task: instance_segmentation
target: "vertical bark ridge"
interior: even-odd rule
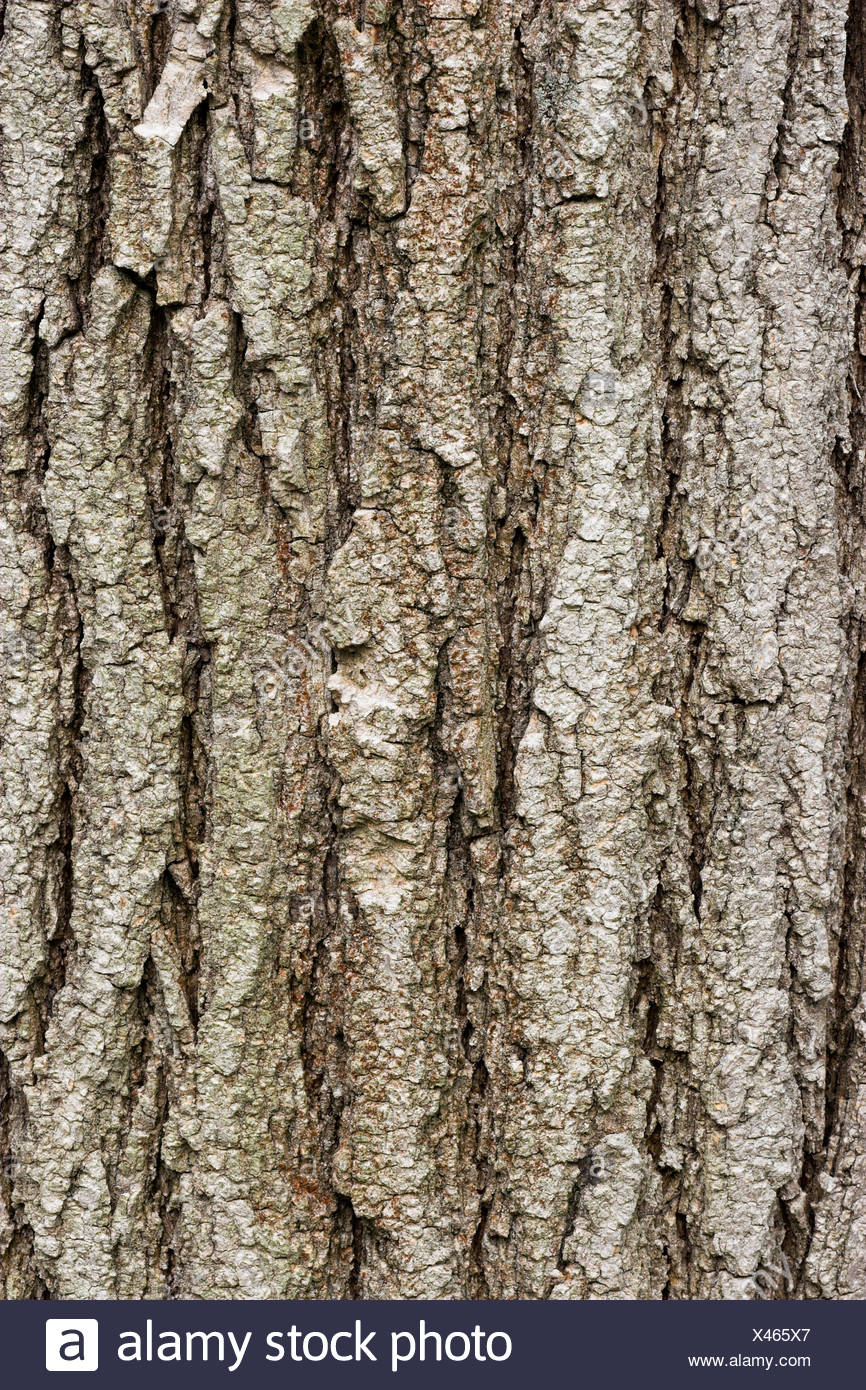
[[[860,3],[850,3],[847,16],[844,76],[848,118],[841,146],[837,211],[843,265],[851,288],[851,345],[847,382],[848,404],[847,431],[840,431],[835,458],[838,479],[840,542],[852,595],[847,630],[851,674],[846,692],[850,718],[848,729],[844,836],[840,839],[841,907],[835,943],[834,984],[824,1049],[825,1085],[820,1139],[806,1155],[801,1183],[805,1193],[805,1232],[796,1244],[798,1288],[808,1297],[862,1297],[863,1286],[855,1252],[865,1217],[857,1189],[862,1171],[863,1039],[862,1008],[864,944],[863,919],[863,796],[864,697],[863,624],[863,468],[866,431],[862,393],[866,385],[863,333],[864,288],[861,240],[863,225],[863,124],[866,114],[866,17]]]

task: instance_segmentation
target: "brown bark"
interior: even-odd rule
[[[866,79],[863,14],[837,2],[587,4],[532,0],[6,0],[0,45],[2,417],[0,800],[0,1263],[7,1297],[866,1297],[864,949],[863,190]]]

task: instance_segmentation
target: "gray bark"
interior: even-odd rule
[[[866,767],[864,588],[866,33],[859,1],[667,0],[6,0],[0,49],[0,221],[2,702],[0,706],[0,1261],[6,1297],[866,1298],[866,1016],[862,1005]]]

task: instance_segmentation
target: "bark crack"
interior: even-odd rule
[[[61,586],[61,670],[67,668],[71,702],[71,715],[59,728],[57,734],[57,755],[62,785],[54,813],[59,832],[47,852],[47,879],[43,886],[41,915],[47,933],[47,952],[41,975],[34,988],[38,1025],[35,1055],[42,1055],[45,1049],[45,1037],[57,997],[66,984],[76,945],[73,924],[75,901],[74,853],[76,796],[83,776],[83,761],[80,744],[85,715],[89,678],[81,656],[83,624],[79,609],[71,559],[67,547],[63,546],[56,551],[54,566],[58,582]]]
[[[212,727],[212,650],[202,623],[192,547],[185,534],[183,489],[178,478],[171,429],[175,412],[169,313],[156,300],[155,293],[147,287],[151,300],[151,324],[144,354],[150,387],[148,434],[151,446],[145,466],[153,549],[160,583],[167,636],[183,642],[181,677],[183,705],[179,745],[179,781],[180,805],[173,832],[173,849],[163,877],[161,915],[166,936],[173,944],[193,1032],[198,1028],[201,942],[198,918],[200,848],[206,839],[210,798]]]
[[[860,247],[866,219],[861,176],[866,160],[866,9],[862,0],[849,0],[844,76],[849,116],[842,139],[836,213],[842,245],[840,257],[853,292],[852,345],[848,377],[848,441],[837,440],[834,462],[839,482],[839,537],[842,565],[855,597],[848,619],[848,642],[852,672],[847,750],[848,757],[840,913],[835,944],[834,988],[826,1020],[824,1111],[820,1148],[805,1147],[799,1183],[803,1208],[794,1219],[782,1208],[786,1224],[786,1250],[795,1272],[795,1295],[805,1288],[806,1270],[816,1223],[816,1209],[822,1198],[822,1175],[834,1172],[844,1147],[846,1115],[853,1070],[862,1051],[855,1019],[862,998],[866,944],[866,641],[864,549],[866,545],[864,466],[866,452],[866,277]]]
[[[88,112],[85,131],[81,144],[82,153],[89,161],[86,190],[78,204],[81,218],[76,248],[77,270],[71,281],[72,294],[77,307],[79,331],[86,331],[90,318],[90,305],[92,288],[96,275],[107,259],[107,229],[110,187],[110,135],[101,88],[97,76],[84,59],[84,39],[82,35],[79,56],[82,97],[88,100]]]

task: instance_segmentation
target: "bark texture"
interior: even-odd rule
[[[6,1297],[866,1298],[866,1027],[861,980],[866,912],[866,688],[864,468],[866,441],[866,20],[859,0],[561,0],[7,0],[0,8],[0,223],[2,704],[0,708],[0,1262]]]

